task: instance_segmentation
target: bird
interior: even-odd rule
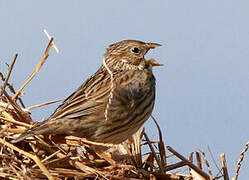
[[[145,55],[148,51],[162,45],[155,43],[148,43],[136,40],[124,40],[119,42],[109,45],[104,55],[102,64],[98,70],[89,78],[73,93],[66,99],[58,107],[51,116],[43,121],[37,123],[32,127],[11,142],[16,143],[24,140],[29,137],[37,135],[46,135],[51,134],[56,135],[65,134],[85,138],[90,141],[98,142],[102,143],[119,144],[131,137],[150,117],[155,103],[155,78],[152,72],[152,67],[164,65],[154,59],[145,59]]]

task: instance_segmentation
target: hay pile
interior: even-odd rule
[[[15,144],[11,144],[10,141],[18,136],[34,124],[30,116],[30,110],[53,102],[46,103],[32,107],[26,108],[23,103],[20,95],[23,89],[39,71],[49,54],[50,47],[54,45],[52,37],[40,61],[34,71],[23,85],[17,92],[8,82],[11,72],[16,60],[17,56],[16,54],[5,77],[1,72],[0,74],[2,81],[0,96],[0,178],[9,179],[163,179],[167,180],[186,179],[211,179],[213,176],[208,165],[208,173],[205,173],[202,169],[202,163],[201,156],[204,157],[204,164],[209,165],[203,153],[196,152],[197,165],[192,164],[193,154],[192,152],[189,161],[169,146],[165,147],[160,129],[152,116],[159,133],[159,141],[151,141],[144,130],[138,132],[126,142],[116,146],[91,142],[85,139],[71,136],[62,137],[58,136],[45,136],[39,135]],[[187,165],[189,171],[182,173],[173,173],[173,170]],[[175,164],[167,165],[167,159],[174,156],[181,160]],[[225,157],[224,159],[223,174],[219,176],[228,179],[225,161]],[[149,151],[143,154],[141,149],[146,146]],[[165,152],[169,152],[167,156]]]

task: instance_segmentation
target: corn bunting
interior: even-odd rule
[[[118,144],[126,140],[138,130],[150,116],[154,107],[155,95],[155,78],[152,72],[152,66],[161,66],[162,64],[153,59],[145,59],[144,56],[148,51],[160,45],[155,43],[147,43],[135,40],[126,40],[110,45],[107,49],[103,59],[103,63],[96,73],[87,80],[71,95],[61,104],[49,118],[42,122],[39,122],[16,139],[11,142],[15,143],[32,136],[40,134],[60,134],[71,135],[79,137],[83,137],[89,140],[97,142]]]

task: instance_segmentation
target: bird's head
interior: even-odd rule
[[[104,57],[104,60],[106,64],[110,69],[117,70],[138,69],[142,70],[142,69],[146,68],[150,68],[153,66],[160,66],[164,65],[160,63],[153,59],[145,59],[144,57],[147,52],[151,49],[152,49],[162,45],[155,43],[147,43],[135,40],[125,40],[120,42],[113,44],[108,47]]]

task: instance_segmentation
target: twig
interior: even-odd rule
[[[105,174],[100,171],[96,170],[95,169],[85,165],[82,163],[78,161],[71,161],[73,160],[69,161],[73,164],[79,169],[84,172],[86,172],[100,175],[101,176],[105,179],[107,180],[108,179],[105,175]]]
[[[247,152],[249,144],[249,141],[248,141],[245,146],[241,153],[240,152],[240,157],[237,163],[235,174],[235,177],[234,175],[233,180],[237,180],[239,173],[240,168],[241,166],[241,162],[242,162],[244,158],[244,154]]]
[[[26,111],[29,111],[34,109],[37,108],[48,105],[62,101],[63,100],[55,100],[53,101],[47,102],[35,105],[25,108]]]
[[[165,149],[164,142],[162,137],[162,133],[160,128],[155,118],[151,115],[151,117],[156,125],[158,130],[159,136],[159,141],[158,143],[159,151],[161,159],[162,166],[165,167],[167,166],[166,154]]]
[[[79,141],[83,143],[88,144],[99,146],[109,147],[113,147],[113,144],[104,143],[91,141],[84,138],[80,138],[75,136],[66,136],[65,139],[71,141],[69,140]]]
[[[177,152],[172,148],[169,146],[167,146],[167,149],[174,154],[180,159],[185,162],[187,162],[185,163],[189,166],[204,178],[208,180],[210,179],[209,175],[207,174],[199,168],[189,161],[184,157]]]
[[[93,174],[102,176],[105,179],[107,179],[104,173],[93,168],[85,165],[83,163],[76,160],[77,161],[73,160],[69,160],[69,162],[70,164],[75,166],[78,170],[79,169],[84,172],[89,173],[93,173]],[[68,157],[66,155],[61,152],[57,153],[56,156],[60,158],[63,158]]]
[[[197,164],[198,168],[202,169],[201,157],[200,156],[199,152],[195,152],[196,156]]]
[[[5,79],[4,84],[2,88],[4,90],[7,84],[11,73],[17,58],[18,54],[15,54],[15,55],[9,68]],[[1,93],[2,95],[2,92]]]
[[[150,141],[146,133],[144,131],[144,134],[143,134],[146,140],[147,141],[153,155],[160,169],[160,171],[162,171],[163,173],[164,167],[162,165],[161,161],[159,160],[151,143],[150,142]]]
[[[120,149],[119,151],[123,153],[128,155],[127,158],[127,160],[128,158],[133,166],[134,166],[138,165],[136,166],[139,167],[135,158],[136,158],[136,154],[134,154],[135,150],[134,149],[134,141],[131,136],[128,140],[128,142],[124,142],[123,144],[120,144],[119,149]]]
[[[6,111],[7,108],[13,110],[15,110],[15,108],[10,104],[4,102],[0,102],[0,106],[4,108]],[[29,112],[30,111],[25,108],[20,108],[21,110],[25,112]],[[12,99],[11,98],[11,100],[12,100]],[[2,111],[1,110],[1,112],[2,112]]]
[[[180,161],[180,162],[173,164],[167,166],[166,169],[168,171],[181,167],[187,165],[186,162],[182,161]]]
[[[222,175],[222,171],[221,170],[217,164],[212,152],[209,146],[207,146],[209,154],[210,154],[212,160],[218,171],[219,171],[215,177],[220,176],[218,175]]]
[[[141,148],[141,140],[142,142],[141,136],[141,132],[138,130],[134,137],[135,154],[134,156],[136,157],[136,162],[138,167],[140,168],[142,167],[142,163]]]
[[[189,160],[192,164],[193,162],[193,158],[194,152],[191,152],[189,156]],[[192,175],[190,166],[188,169],[190,174],[191,175]]]
[[[52,42],[52,46],[58,55],[59,52],[59,49],[57,47],[54,42]],[[48,38],[50,41],[52,38],[49,34],[45,28],[44,30],[43,30],[45,34]]]
[[[224,180],[229,180],[229,177],[227,167],[225,155],[225,153],[221,153],[220,157],[221,159],[222,168],[223,170]]]
[[[22,178],[22,174],[21,176],[20,172],[17,171],[15,167],[13,167],[13,165],[9,163],[8,165],[9,165],[14,172],[18,177],[20,179]]]
[[[19,117],[21,119],[25,122],[29,122],[29,118],[28,120],[24,115],[24,112],[23,111],[20,107],[7,93],[3,88],[2,91],[2,92],[4,95],[8,100],[9,101],[5,108],[2,110],[0,111],[2,112],[6,111],[9,105],[11,105],[14,109],[15,111],[16,109],[16,113]]]
[[[10,143],[9,143],[1,138],[0,139],[0,143],[18,152],[31,159],[35,161],[35,162],[46,176],[49,180],[54,180],[54,179],[50,174],[46,167],[43,165],[38,157],[39,156],[33,155],[31,154],[21,149],[20,149],[12,144]]]
[[[7,81],[6,87],[7,85],[11,93],[16,94],[14,93],[14,89]],[[0,77],[3,82],[5,81],[5,79],[4,75],[0,72]]]
[[[62,150],[59,150],[55,152],[43,159],[41,161],[43,164],[46,160],[47,161],[53,157]],[[38,165],[36,164],[31,167],[34,168]]]
[[[15,124],[26,127],[30,128],[31,126],[32,128],[32,125],[18,121],[14,120],[16,119],[10,118],[6,118],[0,117],[1,120],[7,121],[12,123]],[[3,114],[5,113],[4,111]],[[7,112],[6,114],[8,114]]]
[[[7,86],[8,87],[11,93],[15,94],[16,93],[12,85],[8,83],[6,80],[6,78],[4,76],[0,71],[0,77],[3,82],[5,82],[5,80],[7,83],[6,84],[5,88],[2,89],[5,89],[6,87]],[[21,99],[20,96],[18,99],[22,107],[25,108],[24,104]],[[2,90],[0,94],[1,96],[2,94]]]
[[[49,52],[51,47],[52,41],[53,43],[53,38],[50,39],[52,40],[50,40],[44,53],[43,56],[40,61],[35,68],[33,72],[28,78],[24,84],[20,87],[16,93],[12,98],[14,100],[18,97],[21,92],[25,87],[33,78],[39,71],[42,66],[48,57],[49,56]]]
[[[8,173],[0,172],[0,177],[3,177],[4,179],[17,180],[19,179],[15,178],[17,176],[13,177],[13,175],[11,175]]]
[[[205,165],[206,164],[208,172],[210,176],[210,179],[213,179],[213,176],[210,168],[210,164],[208,162],[205,154],[204,151],[200,150],[200,151],[202,154]]]

